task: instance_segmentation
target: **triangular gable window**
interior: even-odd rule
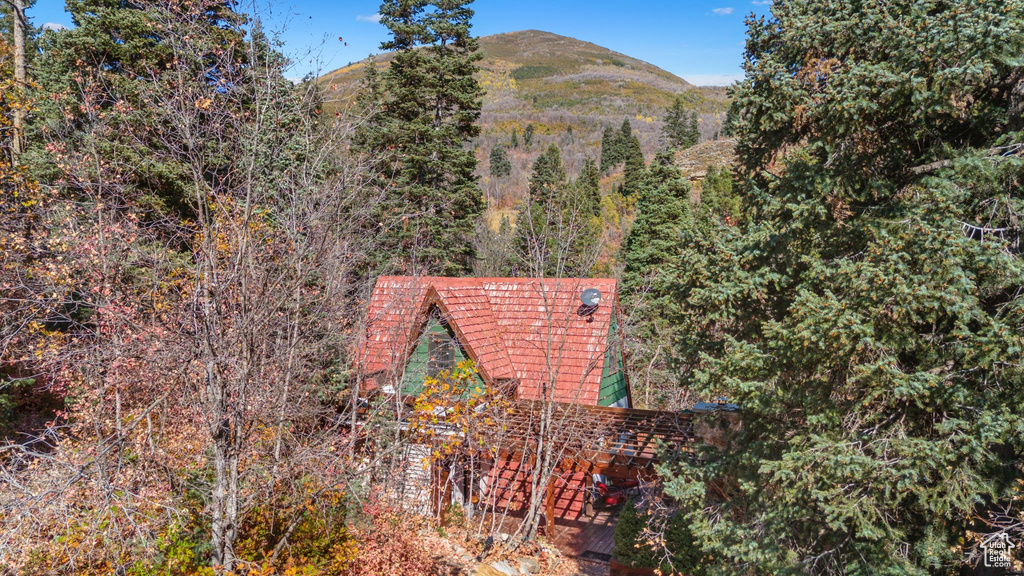
[[[427,375],[430,377],[436,377],[441,371],[451,371],[455,366],[455,350],[456,344],[448,333],[428,333],[428,352]]]

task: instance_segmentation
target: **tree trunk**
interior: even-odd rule
[[[16,83],[19,90],[24,90],[27,78],[26,51],[26,25],[24,0],[12,0],[11,5],[13,9],[14,57],[14,74]],[[17,165],[24,148],[23,140],[25,116],[24,109],[20,105],[15,107],[13,118],[12,163]]]
[[[216,369],[211,361],[207,369],[209,403],[215,408],[211,411],[214,420],[211,424],[211,434],[213,441],[215,478],[211,498],[212,517],[211,526],[212,563],[217,574],[230,574],[234,567],[235,559],[233,548],[237,533],[238,517],[238,453],[234,427],[225,400],[225,393],[220,376],[215,373]]]

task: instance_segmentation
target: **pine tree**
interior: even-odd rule
[[[709,215],[731,225],[739,223],[742,215],[741,200],[738,194],[734,189],[734,182],[732,174],[728,167],[721,167],[709,166],[701,186],[700,195],[700,204],[701,212]]]
[[[504,147],[505,146],[497,145],[491,150],[490,157],[490,175],[499,178],[507,176],[511,173],[512,166]]]
[[[694,537],[686,525],[683,514],[673,513],[666,518],[659,517],[655,521],[655,515],[642,513],[632,501],[628,501],[623,507],[615,526],[613,556],[615,560],[630,567],[639,568],[659,568],[660,574],[683,574],[695,576],[704,576],[705,571],[702,565],[700,550],[694,544]],[[663,536],[658,541],[653,541],[647,531],[652,529]],[[667,556],[672,562],[661,561]]]
[[[673,278],[679,285],[672,320],[681,327],[676,362],[689,368],[685,382],[707,398],[726,397],[742,406],[742,427],[723,448],[706,448],[693,466],[688,459],[668,468],[668,492],[680,498],[695,534],[721,574],[957,574],[979,565],[981,540],[1005,530],[1019,534],[1024,468],[1024,375],[1020,332],[1024,322],[1024,267],[1020,252],[1024,160],[1017,151],[1024,136],[1019,96],[1024,2],[858,3],[796,0],[774,5],[771,17],[750,21],[744,80],[734,90],[741,190],[747,216],[740,227],[717,226],[711,234],[685,234]]]
[[[587,158],[584,162],[584,166],[578,179],[576,184],[580,191],[589,211],[595,216],[600,216],[601,210],[600,171],[593,159]]]
[[[667,110],[662,131],[665,143],[669,148],[680,149],[688,148],[696,143],[691,131],[691,114],[686,111],[682,98],[677,96]]]
[[[622,189],[622,194],[627,196],[631,195],[638,190],[644,177],[646,166],[643,153],[637,137],[630,135],[624,145],[624,179]]]
[[[531,123],[526,126],[524,133],[524,145],[528,148],[532,145],[535,129],[534,125]]]
[[[601,152],[600,169],[602,173],[607,173],[616,165],[621,161],[616,133],[611,126],[605,126],[602,138],[601,147]]]
[[[722,129],[722,134],[727,137],[731,137],[735,135],[734,133],[738,118],[738,114],[733,104],[726,111],[726,117]]]
[[[623,507],[615,526],[613,538],[614,543],[613,554],[615,560],[630,567],[639,568],[653,568],[658,566],[655,554],[649,545],[643,539],[644,531],[647,525],[646,518],[642,516],[633,502],[629,500]]]
[[[631,365],[645,367],[633,381],[635,400],[649,403],[647,407],[662,406],[677,393],[678,376],[671,368],[663,351],[672,341],[672,324],[664,314],[670,307],[672,277],[666,273],[679,259],[679,243],[685,231],[692,231],[696,224],[694,210],[690,200],[691,187],[688,181],[673,163],[671,154],[663,150],[652,162],[646,178],[639,184],[635,209],[636,218],[622,245],[622,259],[625,264],[623,275],[623,302],[633,311],[632,334],[629,358]]]
[[[517,128],[513,127],[511,134],[510,143],[510,148],[519,148],[518,132]]]
[[[640,185],[636,205],[636,219],[623,244],[625,267],[623,281],[626,294],[641,292],[652,276],[662,273],[678,252],[678,244],[684,229],[690,229],[694,221],[690,198],[691,186],[681,172],[673,163],[671,155],[664,151],[659,153],[651,165],[649,177]],[[668,297],[663,283],[657,298]]]
[[[677,149],[685,149],[693,146],[700,141],[699,120],[696,112],[686,112],[682,98],[677,96],[667,110],[663,128],[663,134],[666,145],[670,148]]]
[[[516,221],[516,231],[514,240],[515,256],[511,271],[513,275],[558,277],[587,276],[593,264],[600,231],[594,213],[592,192],[580,181],[572,183],[567,182],[559,148],[552,144],[534,163],[530,183],[528,199],[521,205]]]
[[[381,45],[382,50],[396,52],[388,69],[383,74],[377,111],[359,135],[356,144],[373,157],[381,186],[387,189],[387,198],[377,216],[388,232],[382,236],[384,248],[377,260],[406,272],[458,274],[469,272],[473,261],[473,246],[466,239],[472,237],[475,222],[483,208],[483,199],[474,174],[476,160],[473,151],[463,146],[480,131],[475,123],[480,114],[482,90],[473,76],[479,56],[477,40],[470,34],[472,13],[467,1],[386,0],[380,7],[381,23],[389,29],[392,38]]]
[[[235,544],[249,505],[240,494],[247,482],[237,463],[245,460],[251,405],[219,402],[252,383],[243,375],[212,376],[213,366],[236,352],[250,359],[255,348],[226,335],[228,320],[252,296],[225,272],[282,260],[227,231],[261,230],[249,238],[282,238],[293,214],[280,211],[273,199],[305,193],[287,173],[308,160],[294,145],[294,136],[315,114],[312,102],[284,77],[285,62],[256,22],[247,22],[226,2],[142,4],[84,0],[68,3],[76,27],[45,34],[35,68],[42,91],[30,152],[33,169],[48,177],[55,205],[74,206],[57,225],[75,232],[52,232],[55,238],[90,240],[105,245],[93,258],[61,247],[71,265],[62,275],[86,268],[68,300],[61,299],[66,309],[88,310],[89,323],[115,316],[106,310],[116,307],[138,321],[141,332],[158,322],[177,340],[177,351],[208,371],[208,392],[179,407],[215,424],[196,442],[204,447],[206,479],[193,490],[205,503],[196,520],[205,520],[209,541],[201,557],[227,574],[235,568]],[[137,351],[118,342],[117,328],[88,337],[90,353],[78,355],[81,390],[108,383],[106,368],[94,373],[83,365]],[[190,396],[182,380],[159,381],[131,403],[158,393]],[[60,329],[79,339],[94,329],[55,309],[47,317],[61,316]],[[333,161],[325,155],[310,172],[326,179]],[[189,325],[170,327],[171,318],[191,318]],[[190,288],[179,290],[173,278],[186,278]],[[108,566],[109,572],[129,572],[130,566]],[[109,433],[96,427],[97,443]],[[294,273],[290,268],[269,282]],[[102,280],[90,273],[103,268]],[[154,319],[159,312],[169,323]],[[267,351],[256,352],[265,362]],[[109,487],[120,485],[112,476]]]
[[[74,27],[44,34],[40,40],[40,52],[33,65],[41,93],[61,95],[61,98],[39,98],[35,119],[28,125],[26,162],[42,181],[51,181],[60,177],[51,155],[41,147],[58,132],[69,147],[79,146],[88,135],[94,118],[102,116],[114,126],[102,136],[90,142],[103,157],[132,167],[130,197],[152,220],[177,222],[192,216],[191,200],[194,194],[183,168],[174,161],[156,161],[168,145],[165,136],[174,131],[161,124],[159,110],[148,98],[168,90],[175,80],[159,73],[175,64],[172,48],[161,34],[157,11],[114,0],[78,0],[68,4]],[[244,20],[226,1],[211,3],[199,14],[208,41],[202,45],[211,52],[195,54],[191,64],[198,68],[203,66],[204,57],[217,50],[238,50],[245,37],[240,27]],[[162,18],[196,18],[189,6],[175,6],[171,14]],[[214,167],[206,177],[216,177]]]
[[[684,143],[684,147],[690,147],[699,143],[701,137],[699,127],[699,118],[696,112],[691,112],[687,124]]]
[[[681,98],[677,96],[667,110],[662,131],[666,145],[670,148],[680,147],[683,140],[683,135],[680,129],[681,123],[686,113],[683,107],[683,103]]]
[[[617,137],[620,161],[624,161],[627,156],[627,148],[632,140],[633,136],[630,122],[628,118],[624,118],[619,130]]]
[[[566,184],[566,176],[561,158],[560,149],[552,143],[534,162],[529,183],[529,194],[532,202],[542,204],[558,198]]]

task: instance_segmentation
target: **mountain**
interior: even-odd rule
[[[721,87],[697,87],[656,66],[586,41],[537,30],[527,30],[480,37],[479,41],[482,58],[478,79],[486,91],[480,120],[481,136],[475,141],[482,187],[492,208],[512,208],[525,190],[532,160],[552,142],[562,147],[567,172],[573,176],[580,170],[586,157],[598,159],[601,135],[605,125],[617,127],[628,117],[648,160],[661,145],[661,127],[665,109],[677,95],[683,98],[688,108],[700,114],[702,136],[710,140],[719,132],[728,104],[725,89]],[[368,63],[364,60],[325,74],[318,80],[326,90],[326,110],[345,107],[355,95]],[[490,150],[497,145],[508,145],[514,130],[521,146],[510,151],[513,173],[503,178],[490,178],[488,161]],[[529,124],[534,126],[535,139],[529,147],[523,141],[524,131]],[[386,53],[372,57],[378,68],[385,68],[392,56]]]
[[[702,112],[724,112],[725,92],[721,87],[697,87],[658,67],[592,43],[543,31],[527,30],[480,37],[479,42],[482,56],[480,80],[488,92],[484,102],[485,112],[522,108],[541,110],[561,109],[580,114],[616,115],[660,112],[677,94],[682,95],[693,108]],[[352,95],[363,76],[367,60],[326,73],[319,80],[334,98],[343,100]],[[378,66],[386,66],[392,55],[386,53],[372,57]]]

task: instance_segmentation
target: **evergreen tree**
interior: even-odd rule
[[[644,178],[646,166],[643,153],[637,137],[630,135],[623,145],[624,163],[624,179],[622,187],[622,194],[627,196],[631,195],[638,190],[641,185],[641,180]]]
[[[684,135],[682,129],[682,124],[686,118],[686,112],[681,98],[677,96],[666,111],[663,128],[662,127],[663,136],[668,147],[672,148],[681,146],[684,139]]]
[[[595,216],[600,216],[601,210],[600,175],[600,171],[593,159],[587,158],[584,162],[584,166],[578,179],[576,184],[579,189],[583,199],[591,213]]]
[[[726,118],[723,124],[722,130],[722,134],[727,137],[732,137],[736,134],[734,132],[738,114],[735,108],[734,102],[727,110],[726,114]]]
[[[560,149],[552,143],[534,162],[529,183],[529,195],[532,202],[542,204],[558,198],[566,184],[566,176],[561,158]]]
[[[692,368],[685,381],[708,399],[724,396],[742,406],[742,426],[722,448],[706,447],[698,459],[664,467],[670,493],[681,499],[695,534],[719,574],[923,575],[967,573],[980,562],[982,540],[1005,530],[1019,536],[1024,482],[1024,377],[1020,329],[1024,324],[1024,273],[1020,245],[1024,160],[1017,151],[1024,136],[1019,95],[1022,70],[1024,3],[825,2],[798,0],[774,4],[771,17],[750,20],[744,79],[734,91],[742,193],[749,215],[740,227],[718,227],[709,235],[685,234],[674,278],[679,285],[673,319],[681,328],[676,362]]]
[[[524,133],[524,145],[528,148],[532,145],[535,129],[534,125],[531,123],[526,126]]]
[[[651,165],[649,176],[640,188],[636,204],[636,219],[623,244],[625,266],[623,280],[626,295],[643,291],[652,276],[662,273],[678,253],[678,245],[684,229],[691,229],[694,221],[690,198],[691,186],[682,173],[673,163],[670,153],[664,151],[659,153]],[[668,297],[667,284],[661,283],[658,290],[658,298]]]
[[[378,90],[380,100],[372,105],[377,112],[358,136],[357,145],[371,155],[387,197],[377,216],[388,232],[382,236],[383,251],[378,260],[406,272],[460,274],[470,271],[473,260],[473,245],[465,239],[472,237],[475,222],[483,208],[483,199],[474,174],[476,160],[473,152],[464,145],[480,131],[476,124],[481,109],[482,90],[473,76],[479,56],[477,40],[470,34],[472,13],[467,1],[386,0],[380,7],[381,23],[389,29],[392,38],[381,45],[382,50],[396,52]]]
[[[517,217],[514,243],[515,252],[511,273],[518,276],[536,276],[559,277],[587,276],[593,264],[600,231],[594,213],[592,193],[582,181],[568,183],[558,147],[552,144],[534,163],[527,200],[521,206]]]
[[[633,502],[629,501],[624,506],[616,523],[613,539],[614,543],[613,554],[615,560],[630,567],[639,568],[659,568],[661,574],[685,574],[689,576],[703,576],[705,573],[699,548],[695,546],[693,535],[686,525],[683,514],[673,513],[665,519],[660,517],[655,520],[653,515],[642,514]],[[659,541],[651,541],[655,533],[660,535]],[[662,562],[667,555],[671,562]]]
[[[79,0],[68,3],[74,27],[45,33],[40,40],[40,52],[33,67],[41,93],[62,95],[58,98],[39,98],[36,116],[28,128],[28,147],[26,162],[42,181],[53,181],[59,177],[51,156],[42,145],[59,133],[65,146],[72,148],[94,147],[109,162],[120,162],[131,167],[129,197],[151,220],[177,222],[192,216],[191,201],[194,195],[184,168],[176,161],[162,160],[174,130],[161,121],[160,106],[151,100],[171,89],[177,80],[160,73],[173,65],[172,48],[160,31],[159,11],[115,0]],[[164,14],[162,20],[199,17],[205,31],[207,53],[195,53],[191,65],[200,70],[207,56],[216,51],[235,50],[242,54],[240,43],[244,41],[243,18],[226,2],[212,2],[198,15],[186,6],[174,6],[170,15]],[[99,116],[114,126],[98,136],[92,133],[91,127]],[[227,165],[210,168],[208,178],[217,178]]]
[[[201,350],[221,358],[253,352],[241,341],[227,336],[221,322],[236,317],[221,308],[241,307],[235,281],[218,282],[224,260],[259,267],[250,245],[226,231],[283,228],[293,223],[275,199],[305,192],[287,173],[307,161],[293,137],[315,115],[315,103],[282,76],[286,63],[256,22],[246,22],[227,2],[142,4],[85,0],[68,3],[76,27],[44,35],[36,70],[43,93],[29,159],[36,172],[47,175],[55,205],[74,206],[55,225],[75,232],[50,231],[54,238],[79,239],[104,245],[93,258],[63,247],[56,253],[83,268],[67,267],[62,275],[80,271],[73,291],[59,299],[66,312],[46,312],[68,339],[87,338],[90,353],[75,352],[76,387],[86,391],[109,383],[105,368],[90,375],[89,363],[107,364],[102,358],[138,352],[117,342],[118,329],[94,331],[99,318],[112,317],[106,310],[116,306],[139,322],[140,332],[161,313],[169,323],[190,313],[193,324],[171,328],[179,350]],[[250,508],[240,495],[247,480],[237,472],[246,450],[246,409],[216,401],[227,396],[229,376],[212,378],[208,393],[185,410],[216,423],[204,439],[205,480],[189,489],[205,503],[197,515],[209,539],[201,555],[224,573],[233,571],[240,523]],[[148,383],[153,393],[188,395],[183,379]],[[333,160],[319,156],[310,171],[326,179]],[[175,278],[186,278],[192,288],[179,290]],[[127,573],[133,569],[107,565],[107,571]],[[109,434],[99,426],[97,441]],[[282,261],[268,251],[266,261]],[[103,268],[102,280],[91,272]]]
[[[734,188],[734,182],[731,171],[726,167],[717,168],[709,165],[700,190],[700,204],[701,212],[708,214],[728,224],[737,224],[741,218],[741,200]]]
[[[624,118],[617,136],[617,143],[619,151],[619,155],[620,161],[625,161],[627,156],[627,148],[632,140],[633,136],[630,122],[628,118]]]
[[[699,118],[696,112],[691,112],[687,126],[686,139],[684,144],[688,147],[698,144],[700,141]]]
[[[12,48],[8,56],[13,64],[13,47],[15,42],[14,35],[14,20],[15,0],[4,0],[0,2],[0,37],[8,43]],[[26,31],[27,43],[27,57],[31,58],[36,53],[38,48],[37,41],[40,30],[34,26],[28,21],[28,25]],[[23,0],[21,3],[21,9],[28,11],[35,5],[35,0]]]
[[[663,134],[666,144],[669,148],[686,149],[698,143],[699,137],[698,120],[695,112],[686,112],[682,98],[677,96],[666,112],[663,130]]]
[[[518,132],[517,128],[513,127],[511,134],[510,143],[510,148],[519,148]]]
[[[490,158],[490,175],[499,178],[507,176],[511,173],[512,166],[509,160],[506,152],[504,146],[498,145],[491,149]]]
[[[630,567],[637,568],[653,568],[658,566],[654,551],[643,539],[644,531],[647,525],[646,518],[642,516],[632,501],[628,501],[623,507],[615,526],[613,538],[614,543],[613,554],[615,560]]]
[[[601,147],[601,152],[600,169],[602,173],[607,173],[616,165],[621,161],[616,133],[611,126],[605,126],[602,138]]]
[[[679,259],[679,244],[685,230],[691,232],[695,225],[694,209],[690,200],[691,187],[688,181],[673,163],[671,154],[664,151],[657,155],[639,189],[635,208],[636,218],[622,245],[622,258],[625,264],[623,275],[623,302],[633,311],[632,334],[629,358],[632,365],[644,367],[643,378],[634,378],[634,399],[648,403],[646,407],[663,406],[676,395],[677,375],[671,368],[663,350],[672,344],[672,326],[664,312],[670,308],[671,285],[673,278],[666,273]]]

